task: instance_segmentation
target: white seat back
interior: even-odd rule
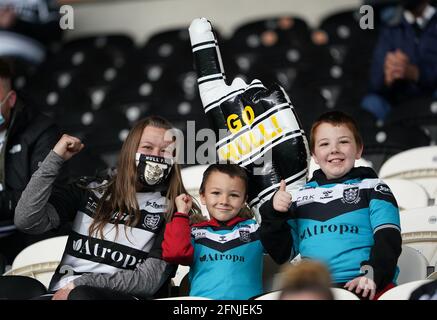
[[[437,206],[430,206],[432,207],[418,208],[402,211],[400,215],[401,228],[403,244],[405,244],[418,250],[424,255],[431,265],[435,265],[437,262]]]
[[[190,268],[189,266],[179,265],[176,271],[176,273],[174,277],[172,279],[174,286],[179,286],[182,280],[189,272]]]
[[[397,201],[400,211],[408,209],[424,207],[428,206],[429,202],[429,198],[427,193],[425,189],[420,185],[413,181],[409,180],[394,178],[388,178],[383,180],[390,188]]]
[[[359,298],[353,293],[347,290],[339,288],[331,288],[334,298],[334,300],[359,300]],[[278,300],[281,292],[282,291],[278,290],[276,291],[270,292],[260,296],[254,299],[255,300]]]
[[[61,260],[67,242],[68,236],[61,236],[43,240],[35,243],[25,248],[17,255],[12,264],[12,268],[4,275],[17,275],[28,276],[37,279],[47,287],[48,287],[54,273]]]
[[[382,178],[401,177],[416,177],[437,176],[437,146],[427,146],[423,147],[415,148],[401,152],[391,157],[384,163],[382,165],[379,172],[379,176]]]
[[[209,298],[204,297],[194,296],[180,296],[178,297],[161,298],[153,299],[156,300],[214,300]]]
[[[199,190],[202,180],[204,171],[208,168],[208,165],[194,165],[194,166],[183,168],[181,171],[182,180],[186,189],[189,194],[197,200],[197,203],[201,206],[202,214],[206,217],[210,217],[206,209],[206,206],[201,205],[200,201]]]
[[[435,199],[437,192],[437,146],[429,146],[425,147],[416,148],[401,152],[388,159],[381,167],[379,172],[379,176],[384,179],[387,178],[401,178],[411,180],[413,180],[423,186],[427,190],[429,198]]]
[[[423,280],[427,278],[427,268],[429,263],[425,257],[420,252],[413,248],[403,245],[401,254],[398,261],[399,273],[397,281],[399,285],[410,282],[419,280]]]
[[[266,293],[255,298],[254,300],[278,300],[281,292],[279,289],[278,291],[274,291],[272,292]]]
[[[395,287],[387,291],[383,294],[380,296],[378,300],[408,300],[412,292],[422,285],[430,282],[433,280],[419,280],[417,281],[409,282]]]
[[[29,265],[40,263],[57,261],[61,261],[62,256],[67,242],[68,236],[61,236],[47,239],[37,242],[27,247],[20,252],[15,258],[12,264],[12,269],[15,269]]]
[[[331,288],[331,292],[332,291],[334,296],[334,300],[360,300],[358,296],[348,290],[340,288]]]

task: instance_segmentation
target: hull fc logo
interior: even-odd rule
[[[359,194],[359,187],[346,187],[343,192],[343,196],[342,201],[343,203],[354,204],[358,203],[360,199]]]
[[[240,240],[243,242],[247,242],[247,243],[251,241],[250,236],[250,230],[246,229],[240,229],[239,232],[240,236]]]
[[[158,214],[147,214],[144,219],[143,226],[144,227],[153,230],[157,229],[158,226],[161,218],[160,217]]]

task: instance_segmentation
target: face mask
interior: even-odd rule
[[[160,185],[164,183],[169,175],[171,171],[173,164],[173,159],[156,156],[146,155],[140,153],[136,153],[137,176],[139,180],[144,186],[148,187],[152,187]]]
[[[3,100],[3,101],[0,102],[0,126],[4,124],[5,122],[5,118],[4,118],[2,113],[1,112],[1,111],[3,107],[3,106],[9,97],[10,93],[10,91]]]

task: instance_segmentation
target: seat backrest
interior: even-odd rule
[[[334,298],[334,300],[361,300],[355,294],[345,289],[339,288],[331,288]]]
[[[179,296],[177,297],[162,298],[154,299],[155,300],[214,300],[209,298],[204,297],[192,296]]]
[[[408,300],[412,292],[423,284],[431,282],[433,280],[419,280],[417,281],[409,282],[395,287],[387,291],[378,298],[378,300]]]
[[[259,296],[253,299],[256,300],[278,300],[281,292],[280,290],[277,291],[269,292]]]
[[[411,209],[402,211],[400,215],[400,219],[403,244],[413,247],[422,253],[433,266],[437,260],[437,206],[430,206],[430,207]]]
[[[400,210],[404,210],[408,209],[424,207],[428,206],[429,199],[426,190],[422,186],[418,184],[413,181],[409,180],[394,178],[388,178],[383,180],[390,188],[397,201]]]
[[[24,249],[17,255],[12,264],[12,269],[17,269],[22,267],[39,263],[58,261],[61,261],[62,256],[66,245],[68,236],[61,236],[47,239],[37,242],[29,246]]]
[[[38,297],[47,293],[45,286],[37,280],[30,277],[22,276],[0,276],[0,300],[4,299],[15,300],[26,300]]]
[[[417,208],[403,211],[400,215],[401,230],[403,234],[421,232],[437,232],[437,206],[428,206],[430,207]]]
[[[381,167],[378,175],[382,178],[402,177],[407,178],[437,176],[437,162],[434,160],[437,155],[437,146],[428,146],[424,147],[415,148],[398,153],[387,160]]]
[[[334,300],[359,300],[359,299],[356,295],[349,291],[344,289],[338,288],[331,288],[334,298]],[[255,300],[278,300],[281,292],[282,291],[279,290],[271,292],[259,296],[254,299]]]
[[[182,280],[188,273],[190,269],[190,266],[178,265],[175,276],[172,279],[173,285],[176,286],[180,286]]]
[[[204,171],[207,169],[208,165],[196,165],[188,167],[181,169],[181,174],[184,185],[188,193],[197,200],[198,204],[201,206],[202,214],[207,217],[209,217],[206,207],[200,204],[199,190],[202,180]]]
[[[420,252],[413,248],[403,245],[402,248],[402,252],[398,260],[399,274],[396,282],[400,285],[406,283],[418,280],[423,280],[427,278],[427,268],[429,263],[425,257]]]

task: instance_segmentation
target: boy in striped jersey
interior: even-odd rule
[[[302,257],[320,260],[329,266],[335,286],[341,286],[365,298],[373,299],[394,285],[397,273],[397,261],[401,251],[401,242],[399,212],[396,201],[390,189],[376,174],[371,168],[354,167],[355,161],[360,158],[363,150],[363,143],[354,120],[342,112],[335,111],[323,114],[313,125],[311,131],[310,148],[313,156],[320,169],[314,172],[313,178],[304,186],[291,194],[285,191],[285,182],[281,181],[281,187],[272,198],[261,207],[260,211],[262,218],[261,240],[268,251],[278,263],[283,263],[300,253]]]

